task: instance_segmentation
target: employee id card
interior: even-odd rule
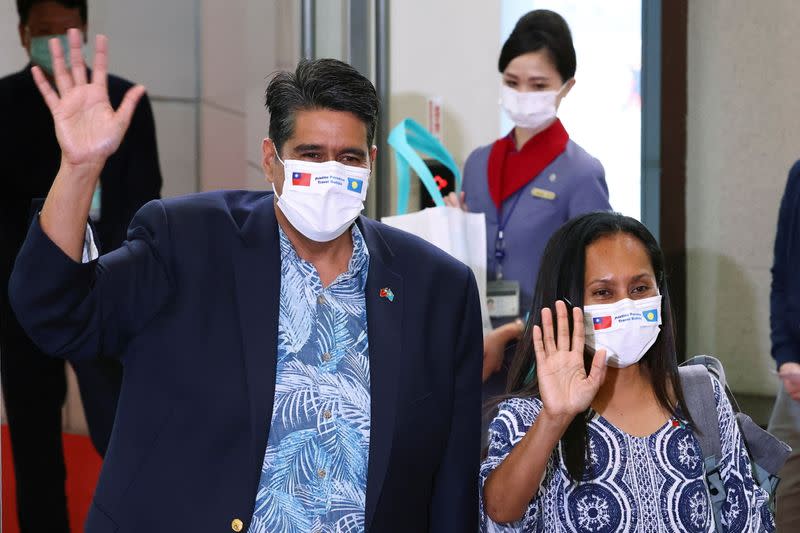
[[[496,280],[487,282],[487,306],[489,314],[491,318],[507,318],[519,316],[520,289],[520,285],[518,281],[510,280]]]

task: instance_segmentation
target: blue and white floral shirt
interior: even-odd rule
[[[275,395],[271,425],[250,533],[360,532],[364,530],[365,500],[370,434],[370,386],[365,292],[369,262],[369,253],[359,229],[353,224],[352,234],[354,249],[347,271],[325,289],[313,265],[300,259],[284,232],[280,229],[281,269],[281,284]]]
[[[559,445],[552,454],[538,494],[531,501],[523,517],[515,523],[502,524],[493,522],[486,513],[483,503],[483,485],[490,474],[505,458],[533,424],[542,407],[540,399],[515,398],[500,403],[498,414],[491,424],[489,452],[480,469],[481,511],[480,531],[488,533],[535,532],[584,532],[588,533],[635,532],[674,532],[713,533],[715,529],[713,513],[705,482],[703,461],[699,443],[691,430],[675,420],[668,421],[650,436],[635,437],[621,431],[597,413],[588,423],[588,459],[582,484],[573,482],[564,463]],[[722,531],[732,533],[772,531],[775,526],[768,508],[768,494],[753,481],[747,452],[730,404],[719,382],[712,378],[722,441],[720,476],[726,488],[727,499],[722,508]]]

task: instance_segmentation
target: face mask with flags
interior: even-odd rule
[[[288,159],[284,161],[277,157],[284,167],[285,178],[281,194],[276,193],[278,200],[278,207],[294,228],[311,240],[317,242],[329,242],[343,234],[352,224],[363,210],[369,183],[370,169],[346,165],[336,161],[316,162]]]
[[[661,324],[661,294],[653,297],[637,300],[623,299],[611,304],[588,305],[584,307],[584,316],[586,331],[586,344],[596,349],[607,349],[607,362],[609,366],[624,368],[638,362],[657,339]]]

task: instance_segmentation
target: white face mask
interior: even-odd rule
[[[520,92],[504,84],[501,87],[501,98],[500,102],[504,110],[517,127],[529,129],[539,129],[556,119],[557,106],[557,98],[563,88],[556,91],[542,91]]]
[[[298,160],[289,160],[283,161],[276,155],[284,167],[284,181],[282,194],[275,193],[278,198],[277,205],[295,229],[311,240],[318,242],[329,242],[343,234],[352,224],[363,210],[369,182],[370,169],[345,165],[336,161],[318,163]]]
[[[660,331],[661,319],[661,294],[653,297],[638,300],[624,299],[611,304],[588,305],[584,307],[586,334],[586,344],[596,350],[607,349],[607,362],[609,366],[624,368],[638,362],[655,342]]]

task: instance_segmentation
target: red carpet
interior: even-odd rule
[[[64,448],[67,471],[67,479],[66,486],[70,517],[70,527],[73,532],[82,532],[85,519],[99,474],[102,462],[87,436],[64,434]],[[16,513],[16,495],[9,435],[7,425],[2,425],[2,533],[19,533]]]

